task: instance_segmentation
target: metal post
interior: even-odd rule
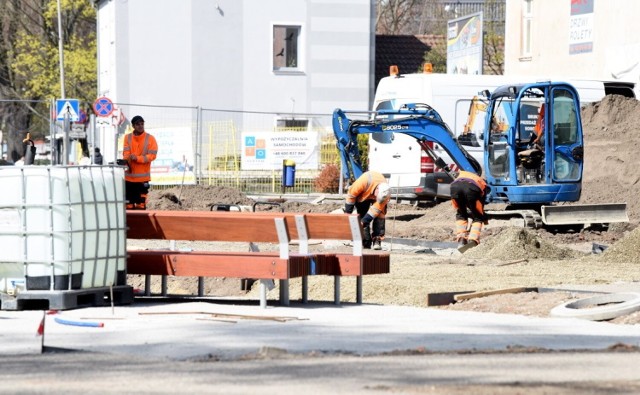
[[[114,148],[113,155],[113,161],[115,164],[118,158],[119,160],[118,153],[118,129],[117,125],[114,125],[112,124],[114,134],[113,135]]]
[[[339,189],[338,193],[341,197],[342,196],[344,189],[344,176],[343,178],[344,172],[344,164],[342,160],[340,162],[340,172],[339,185]]]
[[[64,67],[63,39],[61,9],[60,0],[57,0],[57,5],[58,27],[58,33],[59,55],[60,81],[61,89],[61,99],[66,98],[65,93]],[[67,164],[67,160],[65,159],[64,163]]]
[[[202,177],[202,152],[203,142],[202,119],[202,109],[199,105],[196,108],[196,135],[195,139],[198,143],[196,147],[194,162],[194,173],[196,176],[196,184],[200,184],[200,180]]]
[[[202,276],[198,277],[198,297],[203,297],[204,295],[204,277],[200,277]]]
[[[70,120],[70,116],[68,112],[64,115],[63,140],[63,152],[62,165],[68,165],[69,161],[68,162],[69,156],[69,140],[70,124],[71,126]]]

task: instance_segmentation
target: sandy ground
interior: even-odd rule
[[[426,248],[407,249],[385,242],[383,247],[392,253],[391,274],[366,277],[364,281],[364,301],[370,303],[401,305],[427,306],[428,295],[436,293],[497,290],[520,287],[531,288],[547,287],[551,288],[569,284],[614,284],[620,282],[640,282],[640,232],[637,228],[640,218],[640,175],[637,171],[637,148],[640,138],[640,102],[619,96],[609,96],[601,102],[584,106],[582,113],[585,138],[585,163],[581,203],[626,203],[630,222],[563,232],[514,228],[509,221],[492,221],[483,231],[481,245],[462,255]],[[454,212],[448,202],[421,208],[391,202],[387,222],[387,237],[431,241],[453,241]],[[548,315],[550,308],[564,302],[585,296],[564,292],[521,292],[473,299],[440,308],[460,309],[543,316]],[[152,191],[148,208],[168,210],[209,210],[212,204],[252,205],[255,201],[235,189],[223,187],[185,186],[181,188]],[[239,280],[205,279],[205,293],[210,295],[258,298],[256,289],[248,293],[240,290]],[[333,278],[314,278],[310,283],[310,299],[333,300]],[[314,204],[286,201],[281,204],[287,212],[329,212],[340,206],[336,204]],[[196,293],[197,279],[169,279],[167,291],[171,294]],[[355,288],[347,277],[343,282],[343,301],[355,300]],[[619,324],[640,324],[640,312],[614,319]],[[143,288],[143,278],[130,276],[129,281],[134,287]],[[299,298],[299,286],[291,281],[291,299]],[[160,292],[159,281],[153,280],[152,292]],[[184,248],[205,248],[188,244]],[[276,298],[277,290],[270,293]]]

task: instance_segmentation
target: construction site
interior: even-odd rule
[[[582,115],[585,138],[585,161],[582,196],[578,203],[626,203],[629,222],[560,231],[515,227],[508,221],[494,220],[484,228],[480,246],[463,254],[456,254],[437,243],[453,243],[454,212],[449,201],[423,208],[391,201],[387,216],[387,235],[382,248],[392,254],[392,266],[389,274],[368,277],[364,284],[364,301],[386,305],[429,306],[429,295],[436,294],[508,290],[495,295],[462,301],[438,308],[462,309],[547,316],[552,308],[561,303],[584,296],[566,291],[548,292],[535,292],[536,288],[551,291],[573,285],[594,285],[639,282],[637,252],[640,235],[637,228],[640,217],[640,203],[637,199],[640,178],[635,169],[637,131],[640,127],[640,105],[637,100],[611,95],[598,102],[583,106]],[[250,206],[260,199],[278,203],[284,212],[330,212],[342,206],[342,202],[333,198],[320,203],[303,202],[286,196],[252,198],[233,188],[205,186],[185,186],[151,192],[149,208],[157,210],[210,210],[212,205],[221,204]],[[205,291],[207,295],[227,297],[256,298],[256,290],[242,290],[237,279],[211,279],[206,280]],[[316,301],[331,300],[333,291],[331,278],[314,278],[309,286],[310,297]],[[176,278],[168,281],[167,294],[193,294],[197,288],[197,278]],[[620,323],[634,324],[640,322],[640,312],[613,319]],[[130,275],[129,281],[135,288],[142,288],[144,278]],[[350,287],[345,284],[344,300],[355,300]],[[161,294],[160,282],[157,278],[152,285],[152,292]],[[199,248],[190,242],[177,248]],[[300,297],[292,286],[292,301]]]
[[[75,242],[91,241],[99,259],[108,258],[102,268],[74,265],[92,260],[69,258],[70,268],[64,276],[40,275],[30,285],[42,286],[42,279],[70,279],[69,283],[50,282],[56,290],[49,302],[63,302],[61,308],[20,309],[20,295],[53,294],[27,288],[14,276],[3,284],[18,298],[3,294],[0,331],[5,359],[0,377],[13,385],[10,391],[28,393],[88,392],[100,388],[103,393],[142,392],[173,393],[176,386],[196,392],[252,393],[266,388],[292,394],[311,387],[319,393],[341,392],[358,393],[374,391],[448,394],[543,393],[598,394],[639,392],[636,363],[640,314],[636,301],[640,288],[638,176],[635,172],[639,103],[634,99],[611,96],[582,108],[585,141],[581,204],[625,203],[628,221],[558,229],[523,227],[521,221],[492,218],[482,231],[480,245],[461,254],[454,240],[454,209],[449,201],[417,206],[392,200],[388,208],[386,232],[381,251],[364,251],[359,269],[348,261],[359,256],[358,239],[317,237],[313,234],[333,235],[331,227],[352,229],[355,215],[327,214],[344,207],[344,196],[316,194],[249,195],[230,187],[185,185],[151,191],[147,210],[116,210],[102,218],[103,209],[125,206],[117,186],[123,170],[116,166],[63,167],[72,177],[61,183],[53,170],[46,180],[80,195],[97,190],[96,184],[116,186],[95,202],[81,204],[93,222],[81,224],[85,232],[56,232]],[[64,193],[62,209],[54,212],[62,225],[74,224],[79,212]],[[39,200],[42,194],[28,194],[32,223],[47,225]],[[43,188],[39,166],[26,166],[21,174],[32,171],[36,177],[20,177],[28,191]],[[300,229],[286,225],[292,216],[307,218],[309,238],[300,237]],[[41,274],[41,249],[32,249],[28,274]],[[124,243],[97,242],[114,230],[128,240]],[[4,260],[23,252],[17,243],[5,243]],[[84,292],[95,299],[67,302],[62,295]],[[87,174],[97,177],[83,190],[76,181]],[[368,273],[361,269],[368,262],[388,264]],[[130,286],[136,298],[117,297],[118,292]],[[12,217],[6,216],[8,237],[14,237]],[[234,276],[217,276],[216,265]],[[316,260],[314,274],[309,271],[311,256]],[[236,271],[254,266],[262,272]],[[22,264],[7,266],[21,272]],[[65,290],[80,284],[87,289]],[[290,264],[283,275],[280,264]],[[43,233],[32,229],[29,237]]]

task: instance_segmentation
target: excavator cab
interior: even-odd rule
[[[488,183],[492,186],[491,197],[494,201],[517,202],[517,204],[544,204],[562,201],[571,202],[580,199],[583,162],[583,140],[578,92],[571,85],[559,82],[540,82],[538,83],[500,86],[491,94],[485,130],[491,130],[491,118],[503,119],[508,126],[505,130],[492,131],[485,135],[485,170]]]

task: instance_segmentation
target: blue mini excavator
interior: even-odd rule
[[[356,137],[361,134],[384,133],[400,133],[413,137],[441,171],[433,174],[442,182],[450,184],[458,170],[470,171],[484,176],[490,189],[486,197],[486,203],[503,203],[506,209],[487,212],[494,218],[498,216],[522,217],[525,225],[530,227],[605,224],[616,222],[627,222],[626,203],[591,204],[568,204],[581,199],[584,151],[579,95],[571,84],[560,82],[538,82],[532,83],[501,86],[493,92],[482,92],[488,100],[483,137],[484,151],[484,163],[480,164],[462,147],[436,110],[425,104],[408,104],[397,110],[380,111],[365,119],[349,119],[345,111],[336,108],[333,115],[333,128],[341,158],[344,179],[354,179],[364,173]],[[442,147],[451,160],[449,164],[433,150],[431,142]]]

